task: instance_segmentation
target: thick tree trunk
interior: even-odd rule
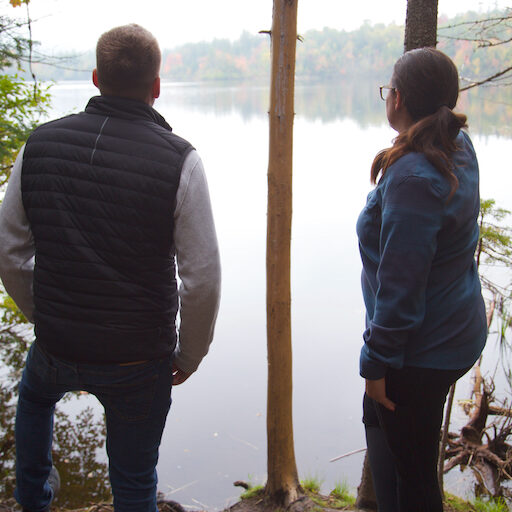
[[[405,33],[404,48],[405,51],[423,47],[436,47],[437,41],[437,28],[438,0],[407,0],[407,7]]]
[[[363,465],[361,480],[357,490],[357,496],[355,506],[360,509],[375,511],[377,510],[377,506],[375,492],[369,463],[368,452],[366,452]]]
[[[295,56],[297,33],[297,0],[274,0],[272,32],[272,67],[269,121],[270,125],[268,180],[267,259],[267,334],[268,356],[268,396],[267,405],[268,479],[266,489],[267,496],[275,502],[285,506],[297,499],[301,493],[295,461],[292,414],[292,376],[290,260],[292,204],[292,168]]]

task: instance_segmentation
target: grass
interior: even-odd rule
[[[242,499],[249,499],[258,496],[262,494],[264,489],[264,485],[256,485],[251,487],[239,496]]]
[[[345,507],[354,504],[356,500],[354,496],[350,494],[348,485],[346,481],[340,483],[336,483],[334,488],[330,493],[329,497],[339,502],[341,506]]]
[[[509,512],[509,509],[504,499],[497,499],[483,500],[477,497],[474,501],[475,512]]]
[[[322,510],[326,508],[335,509],[342,509],[354,505],[355,501],[355,497],[350,494],[347,482],[338,483],[328,496],[321,495],[320,493],[322,482],[317,476],[313,477],[308,477],[301,481],[301,485],[308,496],[315,504],[319,506],[318,510]]]
[[[451,508],[451,510],[463,512],[510,512],[510,509],[507,504],[502,498],[494,499],[485,499],[477,498],[471,503],[456,496],[446,493],[446,502]]]
[[[459,497],[445,492],[445,502],[450,506],[452,510],[463,512],[474,511],[474,507],[471,506],[471,504]]]
[[[314,475],[316,476],[308,476],[303,480],[300,482],[302,487],[305,491],[308,491],[316,494],[320,492],[321,486],[323,482],[323,480],[319,479],[318,476]]]

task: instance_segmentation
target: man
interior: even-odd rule
[[[54,404],[69,390],[85,390],[95,395],[105,408],[110,478],[116,511],[156,511],[156,467],[160,442],[171,399],[171,385],[181,384],[196,370],[211,341],[219,303],[220,262],[208,191],[200,157],[188,142],[173,134],[167,122],[151,107],[160,92],[159,72],[161,55],[156,39],[140,26],[130,25],[112,29],[99,38],[93,80],[102,95],[91,98],[84,112],[44,124],[34,131],[15,163],[0,214],[0,272],[4,286],[28,319],[35,323],[35,343],[31,346],[20,385],[16,424],[16,498],[26,511],[47,511],[53,498],[51,446]],[[175,273],[175,255],[181,284],[178,291]],[[179,342],[174,323],[180,310]]]

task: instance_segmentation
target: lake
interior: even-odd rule
[[[179,135],[191,141],[202,157],[209,183],[222,258],[223,276],[222,300],[213,344],[199,371],[184,384],[173,389],[173,403],[160,449],[159,489],[170,498],[192,508],[221,509],[237,500],[241,490],[232,486],[236,479],[258,484],[266,481],[266,321],[265,298],[266,185],[268,154],[268,87],[254,84],[188,84],[162,83],[162,94],[155,105]],[[358,361],[364,325],[364,309],[360,288],[360,262],[355,231],[356,220],[370,190],[369,169],[376,151],[389,146],[395,133],[386,124],[384,103],[379,99],[378,83],[364,83],[352,88],[342,84],[297,84],[294,150],[294,206],[292,252],[292,311],[294,374],[294,415],[296,456],[300,478],[317,477],[327,492],[344,480],[354,492],[360,480],[363,452],[330,464],[329,459],[365,446],[361,415],[363,381],[358,374]],[[512,208],[511,126],[494,125],[479,114],[474,126],[469,114],[470,130],[481,166],[481,198],[494,198],[498,206]],[[89,97],[97,93],[92,84],[73,82],[54,85],[52,118],[83,109]],[[463,97],[461,101],[473,112],[480,113],[488,99]],[[447,488],[463,493],[459,470],[453,470]],[[458,386],[458,397],[468,398],[470,386],[468,378]],[[492,341],[484,360],[497,361]],[[454,421],[461,423],[464,419],[459,410]],[[506,117],[512,120],[512,107],[508,105]]]

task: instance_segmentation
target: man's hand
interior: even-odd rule
[[[391,411],[395,411],[395,404],[386,396],[385,377],[377,380],[372,380],[366,379],[366,393],[369,397],[378,402]]]
[[[175,386],[181,384],[187,380],[190,377],[191,373],[188,373],[175,366],[173,366],[171,372],[172,370],[173,380],[173,386]]]

